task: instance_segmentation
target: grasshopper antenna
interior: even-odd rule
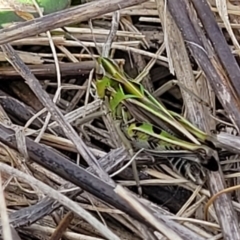
[[[90,30],[91,28],[94,43],[99,55],[108,59],[109,55],[113,40],[115,38],[117,31],[119,27],[120,15],[119,11],[115,11],[113,15],[111,24],[111,28],[108,35],[107,39],[102,48],[102,53],[99,49],[96,43],[96,40],[93,31],[93,27],[91,19],[89,20]]]
[[[102,52],[102,56],[107,58],[109,55],[112,43],[116,35],[117,31],[119,27],[120,15],[119,11],[115,11],[117,12],[114,12],[112,19],[111,28],[108,35],[107,39],[103,47]]]
[[[100,56],[105,57],[103,58],[108,58],[109,56],[109,55],[113,40],[116,35],[119,25],[120,18],[120,14],[119,11],[115,11],[112,18],[111,28],[108,35],[107,39],[102,48],[102,50],[101,52],[97,45],[94,33],[93,32],[93,27],[91,19],[89,21],[90,28],[92,33],[93,40],[96,48],[99,55]],[[103,70],[104,71],[97,63],[97,70],[98,74],[103,74]]]
[[[86,50],[88,54],[92,57],[93,61],[97,62],[96,58],[94,56],[90,50],[78,39],[71,34],[65,27],[60,28],[65,32],[66,36],[73,40],[77,42]]]
[[[94,44],[95,44],[95,47],[99,56],[101,56],[101,51],[98,47],[95,36],[93,30],[92,20],[90,19],[88,22],[88,23],[90,27],[91,32]]]

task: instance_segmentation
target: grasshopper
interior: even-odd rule
[[[98,97],[104,99],[111,110],[112,116],[118,123],[117,132],[119,132],[120,139],[129,140],[132,145],[137,149],[142,148],[147,152],[155,156],[163,156],[168,159],[174,167],[179,168],[179,165],[189,165],[194,166],[202,171],[201,166],[213,171],[217,171],[219,167],[218,160],[217,148],[224,148],[239,155],[240,151],[231,146],[220,143],[214,136],[206,134],[180,115],[172,111],[167,110],[165,106],[155,98],[136,80],[130,79],[116,63],[107,57],[99,57],[97,60],[92,56],[94,61],[96,61],[96,88]],[[102,55],[107,56],[111,45],[111,36],[109,42],[107,42],[108,49],[103,50]],[[191,167],[185,167],[191,179]],[[127,148],[130,148],[128,140],[126,143]],[[69,35],[72,38],[77,41],[73,36]],[[86,49],[91,56],[92,54]],[[173,159],[177,157],[177,160]]]
[[[214,137],[210,136],[196,127],[180,115],[174,112],[168,110],[149,93],[145,90],[143,86],[126,77],[123,71],[111,60],[100,57],[98,60],[99,65],[101,65],[104,71],[104,77],[100,80],[97,81],[97,88],[99,96],[104,96],[105,94],[109,96],[111,110],[115,113],[120,105],[125,105],[133,116],[138,121],[140,117],[140,123],[136,123],[129,126],[127,131],[125,131],[130,139],[137,137],[132,133],[136,131],[158,139],[160,144],[167,146],[170,144],[173,149],[179,148],[180,149],[188,150],[198,155],[200,164],[211,171],[218,171],[217,151],[209,146],[210,143],[213,147],[218,144]],[[145,121],[150,119],[154,119],[153,124]],[[143,114],[146,117],[143,123]],[[137,110],[138,114],[136,115]]]
[[[155,99],[142,85],[127,77],[125,73],[121,70],[115,62],[107,58],[98,57],[98,64],[102,67],[104,74],[103,78],[97,81],[97,90],[100,97],[109,96],[109,105],[114,116],[123,120],[122,129],[125,134],[132,144],[137,149],[144,148],[145,151],[155,156],[165,156],[176,170],[184,166],[188,176],[193,180],[191,173],[192,170],[190,166],[197,168],[200,175],[204,176],[201,166],[211,171],[219,171],[217,148],[223,148],[235,153],[239,154],[239,150],[225,144],[219,142],[214,135],[209,135],[199,129],[179,114],[172,111],[167,110],[163,104]],[[175,151],[177,159],[170,157],[172,151]],[[181,156],[181,150],[188,150]],[[129,124],[130,121],[134,121],[133,123]],[[191,153],[195,156],[190,157]],[[125,112],[124,108],[128,109]]]

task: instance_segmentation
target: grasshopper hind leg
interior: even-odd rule
[[[191,162],[185,159],[179,158],[172,158],[168,160],[172,166],[173,170],[179,174],[187,179],[192,181],[197,184],[200,185],[204,184],[206,178],[206,174],[204,169],[200,164],[193,162]]]
[[[211,157],[211,158],[206,161],[207,162],[202,162],[201,165],[207,169],[211,171],[217,171],[219,170],[219,166],[218,163],[214,157]]]

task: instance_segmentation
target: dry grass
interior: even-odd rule
[[[144,2],[131,7],[118,0],[119,5],[109,3],[108,7],[89,5],[90,11],[80,15],[83,10],[74,10],[74,25],[70,25],[69,13],[57,15],[61,20],[53,17],[52,23],[45,17],[18,27],[12,27],[0,31],[0,44],[4,44],[0,53],[0,77],[2,84],[0,88],[0,167],[1,233],[3,239],[85,239],[89,240],[112,239],[180,239],[212,239],[240,239],[239,222],[240,198],[238,187],[240,179],[239,166],[239,156],[229,153],[225,156],[220,156],[221,171],[215,173],[207,172],[207,181],[201,185],[189,181],[165,164],[152,164],[152,158],[141,153],[135,157],[140,166],[139,177],[143,193],[142,197],[138,197],[129,157],[115,133],[106,107],[96,94],[93,71],[95,64],[93,57],[97,57],[106,44],[109,33],[114,32],[109,56],[125,67],[126,73],[141,83],[168,107],[181,113],[197,126],[207,132],[218,129],[218,140],[239,148],[239,107],[237,78],[239,69],[229,59],[225,59],[219,52],[205,25],[196,16],[195,9],[200,17],[202,13],[193,0],[187,11],[191,17],[183,28],[179,27],[182,11],[174,15],[175,8],[170,0],[167,6],[163,0],[149,1],[132,1],[133,3]],[[226,44],[221,46],[223,53],[228,46],[239,63],[239,22],[240,6],[238,1],[209,1],[210,8],[214,15],[214,20],[223,31]],[[237,187],[229,194],[222,193],[207,209],[209,199],[219,191],[233,186]],[[175,79],[190,92],[178,87],[168,88],[165,84]],[[198,37],[196,42],[192,36],[191,25]],[[115,10],[121,5],[119,21]],[[189,1],[181,0],[176,5],[182,6]],[[72,37],[68,36],[60,26],[65,26],[67,31]],[[114,22],[119,28],[111,28]],[[53,22],[58,22],[55,29]],[[94,173],[100,178],[93,178]],[[161,89],[164,84],[166,92]],[[91,24],[87,21],[92,17]],[[6,60],[10,60],[12,67]]]

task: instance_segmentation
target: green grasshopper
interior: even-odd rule
[[[126,75],[115,62],[107,58],[98,57],[96,67],[96,85],[98,96],[105,99],[107,106],[109,106],[112,113],[112,117],[116,119],[117,124],[116,131],[120,139],[125,141],[126,137],[130,140],[130,143],[144,143],[143,147],[145,151],[157,156],[164,155],[176,166],[170,158],[170,154],[177,154],[178,159],[182,158],[186,160],[195,161],[197,167],[203,166],[210,170],[214,171],[218,171],[217,152],[208,146],[210,145],[217,147],[221,144],[212,136],[210,136],[196,127],[180,115],[166,109],[164,105],[154,98],[142,85],[126,76]],[[107,41],[105,50],[102,51],[102,55],[108,56],[115,29],[112,29],[110,38]],[[78,42],[80,41],[75,38],[64,29],[68,37]],[[231,150],[232,152],[234,148],[227,146],[220,146]],[[125,147],[129,150],[129,141],[126,141]],[[183,150],[188,150],[188,152],[181,155]],[[176,148],[178,153],[172,153],[176,150],[171,150]],[[134,120],[135,124],[128,124]],[[148,149],[149,143],[151,144],[151,149]],[[172,149],[166,153],[165,149]],[[234,153],[240,153],[236,149]],[[181,160],[177,160],[177,166]],[[185,167],[187,161],[183,161]],[[84,48],[91,54],[87,48]],[[194,157],[190,156],[192,152]],[[92,56],[94,61],[97,60]],[[150,125],[143,125],[146,123]]]
[[[108,82],[106,77],[104,77],[102,83],[101,80],[97,82],[97,87],[99,94],[99,96],[104,97],[104,87],[108,86],[111,90],[111,96],[109,96],[111,104],[109,104],[114,117],[117,119],[120,118],[124,124],[122,124],[122,131],[127,137],[130,140],[131,144],[136,151],[143,148],[146,152],[158,157],[157,160],[163,161],[168,163],[172,166],[173,170],[184,176],[185,178],[189,179],[198,184],[203,184],[205,180],[206,174],[201,166],[198,161],[199,158],[195,155],[190,157],[190,162],[189,159],[189,152],[179,153],[181,151],[174,152],[171,157],[172,149],[178,149],[177,146],[161,140],[152,136],[149,134],[144,133],[136,129],[132,130],[133,124],[128,127],[128,123],[131,119],[131,115],[130,112],[125,110],[123,105],[119,103],[123,100],[127,98],[127,96],[122,96],[118,91],[118,95],[110,86],[110,81]],[[163,152],[167,149],[171,150],[171,151]],[[175,158],[180,155],[185,158],[179,157]],[[129,149],[128,144],[124,144],[128,147]],[[161,151],[161,154],[158,152]]]
[[[212,171],[218,171],[217,152],[208,146],[209,142],[214,146],[216,142],[215,139],[205,133],[196,127],[180,115],[171,111],[169,111],[148,92],[144,88],[141,84],[135,82],[127,78],[122,70],[112,61],[106,58],[99,58],[98,61],[104,71],[104,78],[97,81],[97,89],[100,97],[106,94],[110,94],[110,107],[113,112],[117,111],[120,104],[124,103],[131,113],[133,113],[131,106],[138,109],[140,112],[138,116],[144,113],[149,116],[153,116],[154,120],[154,125],[145,123],[140,125],[138,124],[130,125],[127,132],[127,133],[131,140],[131,131],[134,130],[156,138],[164,142],[172,145],[172,149],[176,147],[194,152],[199,156],[201,165]]]

